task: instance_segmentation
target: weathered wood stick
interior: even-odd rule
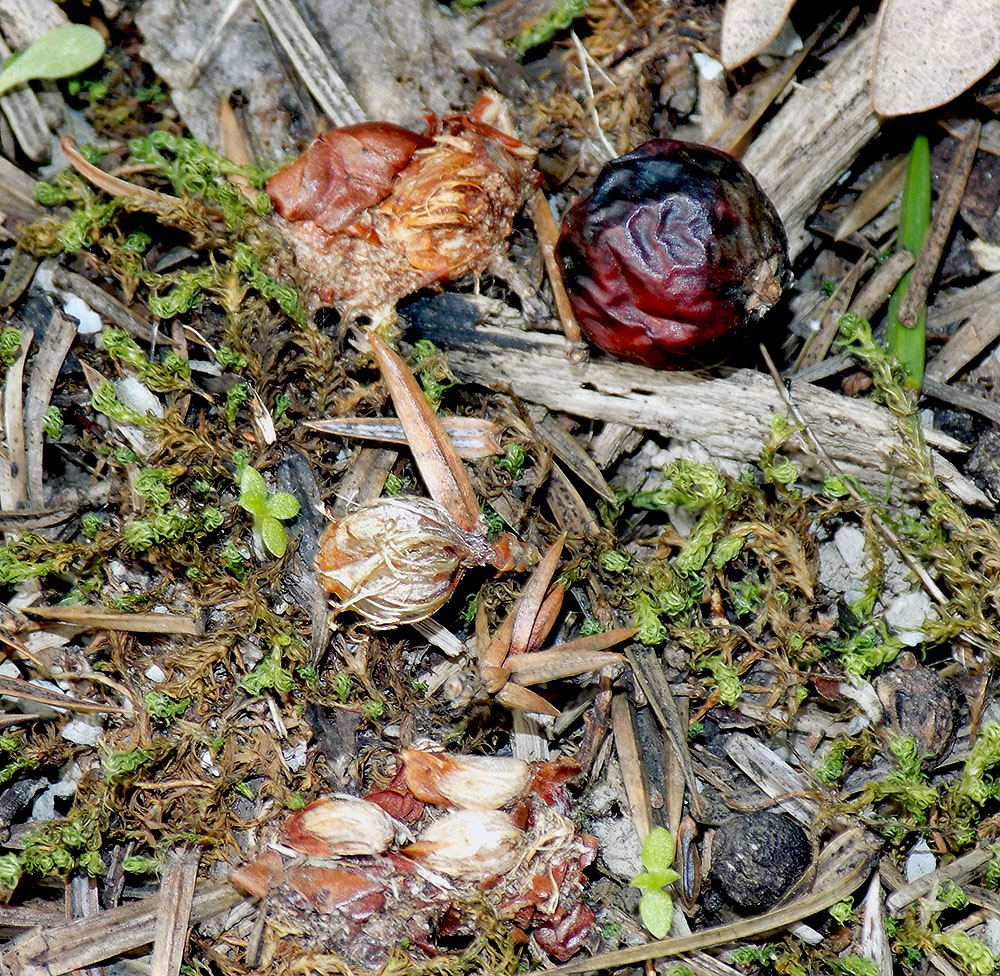
[[[0,957],[9,976],[56,976],[95,964],[153,942],[162,897],[158,894],[148,898],[65,924],[27,933]],[[195,894],[190,917],[194,923],[231,908],[247,897],[228,883],[201,885]]]
[[[567,342],[561,335],[474,324],[459,315],[421,315],[417,331],[446,349],[450,367],[462,380],[513,393],[520,398],[575,416],[626,424],[704,446],[714,457],[745,461],[755,461],[769,432],[772,415],[786,411],[768,375],[744,368],[723,376],[697,372],[659,371],[606,358],[576,365],[567,360]],[[870,490],[883,491],[886,474],[894,470],[892,455],[898,440],[890,412],[866,400],[852,399],[812,385],[794,383],[794,396],[816,437],[842,468]],[[937,452],[933,461],[943,483],[964,503],[991,506],[985,495]],[[786,444],[785,453],[809,476],[821,478],[826,472],[797,437]],[[928,444],[939,451],[962,452],[965,447],[938,430],[925,429]],[[449,304],[458,304],[457,296],[448,296]]]

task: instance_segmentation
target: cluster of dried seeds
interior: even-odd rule
[[[319,947],[344,956],[350,964],[376,970],[386,962],[392,947],[407,939],[418,954],[434,955],[433,938],[448,934],[462,904],[479,899],[499,918],[510,921],[522,940],[532,937],[539,947],[561,961],[570,958],[590,936],[595,916],[583,900],[584,870],[596,854],[596,840],[580,833],[566,814],[565,778],[578,769],[564,762],[528,764],[512,758],[454,755],[407,750],[400,757],[402,768],[393,788],[364,798],[323,798],[290,817],[281,828],[276,843],[232,875],[232,880],[250,893],[266,898],[271,923],[309,930]]]

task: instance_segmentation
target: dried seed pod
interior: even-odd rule
[[[418,798],[426,802],[469,810],[493,810],[506,806],[523,794],[531,780],[531,770],[528,764],[518,759],[492,756],[454,755],[405,749],[402,753],[407,788]]]
[[[886,723],[894,736],[909,735],[914,737],[919,755],[939,758],[946,754],[953,742],[956,722],[954,692],[950,683],[937,672],[920,664],[911,652],[902,652],[897,661],[897,666],[877,677],[873,682],[875,691],[884,709]]]
[[[445,814],[425,829],[415,843],[403,849],[402,853],[419,860],[429,868],[451,877],[473,880],[504,874],[515,866],[525,852],[525,833],[516,826],[508,814],[494,810],[479,811],[457,810]]]
[[[328,526],[321,538],[316,563],[322,585],[340,600],[342,609],[350,608],[365,617],[373,627],[389,627],[419,621],[431,615],[450,598],[467,567],[490,563],[494,551],[485,536],[459,528],[444,508],[433,500],[414,496],[399,496],[374,500]]]
[[[430,280],[451,280],[484,270],[496,254],[498,245],[510,236],[513,218],[535,186],[530,177],[535,151],[490,125],[473,124],[472,117],[456,116],[446,122],[446,131],[432,149],[416,153],[411,164],[401,173],[390,197],[379,208],[389,218],[390,237],[398,243],[412,266],[430,275]]]
[[[442,118],[429,145],[422,137],[380,122],[329,133],[300,159],[271,179],[268,187],[279,213],[276,223],[290,245],[314,305],[333,304],[346,311],[378,310],[429,284],[483,272],[506,248],[514,217],[534,189],[535,150],[515,138],[498,95],[483,96],[469,113]],[[405,165],[399,166],[408,145],[412,146]]]
[[[681,368],[723,356],[717,341],[755,322],[778,301],[789,270],[786,235],[776,211],[750,173],[734,158],[714,148],[658,138],[605,165],[591,190],[573,204],[565,216],[557,248],[574,311],[586,336],[602,349],[627,360],[659,368]]]
[[[697,846],[697,826],[691,817],[685,816],[679,823],[676,841],[676,863],[680,876],[678,888],[686,910],[691,912],[700,895],[701,889],[701,861]]]
[[[712,840],[710,874],[718,884],[724,898],[740,912],[754,914],[766,911],[775,906],[803,875],[812,861],[813,851],[805,830],[789,815],[767,811],[736,815],[725,822],[716,830]]]
[[[388,815],[379,807],[363,800],[353,799],[320,799],[292,815],[283,827],[282,833],[283,841],[294,850],[307,855],[326,856],[357,854],[377,854],[386,851],[394,839],[394,828]]]
[[[331,525],[321,539],[316,566],[325,587],[379,628],[426,619],[450,597],[467,566],[490,564],[501,570],[517,568],[538,558],[534,549],[504,535],[491,542],[472,486],[458,454],[409,369],[373,330],[368,336],[416,462],[433,500],[411,497],[377,499]]]

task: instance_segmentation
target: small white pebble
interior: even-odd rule
[[[219,376],[222,372],[222,368],[216,363],[203,360],[199,360],[189,359],[189,366],[192,372],[215,376]]]
[[[907,858],[905,868],[907,882],[912,882],[934,871],[938,865],[936,857],[927,844],[925,839],[921,838],[913,847]]]
[[[83,335],[96,333],[101,331],[102,327],[101,317],[88,306],[80,297],[70,294],[65,294],[63,307],[66,314],[78,320],[78,333]]]
[[[725,70],[721,62],[701,52],[695,52],[692,57],[700,76],[705,80],[712,80],[720,76]]]
[[[61,730],[61,737],[69,741],[80,745],[95,746],[100,742],[103,732],[103,727],[97,716],[82,716],[69,720]]]
[[[160,667],[154,663],[148,667],[144,673],[149,680],[155,683],[161,683],[166,679],[166,675]]]
[[[927,639],[923,629],[924,622],[929,619],[937,619],[937,613],[927,593],[922,590],[914,590],[895,597],[886,609],[884,616],[885,623],[899,638],[905,646],[917,646]]]
[[[214,762],[211,752],[205,748],[199,756],[199,763],[203,770],[214,777],[218,778],[222,776],[222,771]]]
[[[164,408],[159,398],[135,377],[129,376],[121,380],[115,382],[117,395],[122,404],[140,414],[150,413],[159,418],[164,417]]]
[[[306,763],[307,745],[305,739],[297,741],[293,747],[284,749],[282,753],[285,762],[288,768],[292,773],[296,773],[303,769]]]
[[[49,821],[56,817],[55,798],[67,798],[75,795],[82,774],[80,768],[75,762],[71,762],[61,770],[60,779],[45,790],[37,797],[32,807],[31,820]]]

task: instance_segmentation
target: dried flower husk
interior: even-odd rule
[[[457,810],[445,814],[426,828],[420,835],[415,843],[403,848],[402,853],[418,860],[430,869],[454,878],[477,880],[503,874],[513,868],[525,853],[525,833],[516,826],[509,814],[496,810]]]
[[[584,897],[588,881],[585,871],[598,850],[595,838],[578,833],[572,820],[557,811],[531,790],[512,815],[494,811],[460,811],[443,815],[407,851],[319,860],[289,851],[286,847],[269,848],[233,874],[234,882],[254,894],[268,897],[268,922],[277,931],[306,933],[315,949],[339,954],[361,969],[376,970],[383,966],[390,948],[408,940],[414,962],[442,947],[438,939],[452,934],[456,910],[472,899],[486,904],[494,917],[512,921],[555,958],[565,961],[592,938],[595,918]],[[535,765],[537,788],[539,771],[557,792],[562,792],[564,776],[577,767],[561,762]],[[442,845],[458,864],[432,860],[426,845],[442,858]],[[433,872],[449,875],[447,885]],[[419,858],[423,871],[407,854]]]
[[[520,759],[492,756],[454,755],[413,750],[403,750],[405,784],[415,796],[424,802],[470,810],[494,810],[508,805],[522,795],[531,781],[531,767]]]
[[[391,818],[378,806],[363,800],[346,798],[328,798],[318,800],[292,815],[283,827],[282,838],[285,844],[303,854],[328,857],[337,855],[378,854],[388,849],[394,839],[395,833]]]
[[[430,499],[414,496],[376,499],[328,526],[321,539],[316,563],[322,585],[341,601],[341,609],[350,608],[363,616],[373,627],[382,628],[423,620],[449,600],[466,567],[490,563],[494,550],[484,535],[460,529],[442,506]]]
[[[296,177],[278,173],[268,188],[279,214],[274,218],[303,277],[310,305],[335,305],[348,313],[388,308],[400,298],[430,284],[484,271],[506,249],[514,218],[535,188],[534,163],[536,150],[515,138],[498,95],[481,98],[469,113],[441,118],[431,145],[416,149],[405,168],[395,173],[388,193],[383,193],[388,168],[380,166],[367,199],[381,195],[380,200],[359,210],[340,206],[341,199],[352,205],[363,200],[351,186],[357,172],[346,157],[326,169],[316,165],[317,184],[306,188],[308,220],[287,219],[286,183],[295,191]],[[313,203],[328,198],[336,203],[332,220]],[[372,166],[364,160],[357,169],[366,178]],[[336,224],[333,234],[323,227]],[[339,139],[336,131],[326,140]]]

